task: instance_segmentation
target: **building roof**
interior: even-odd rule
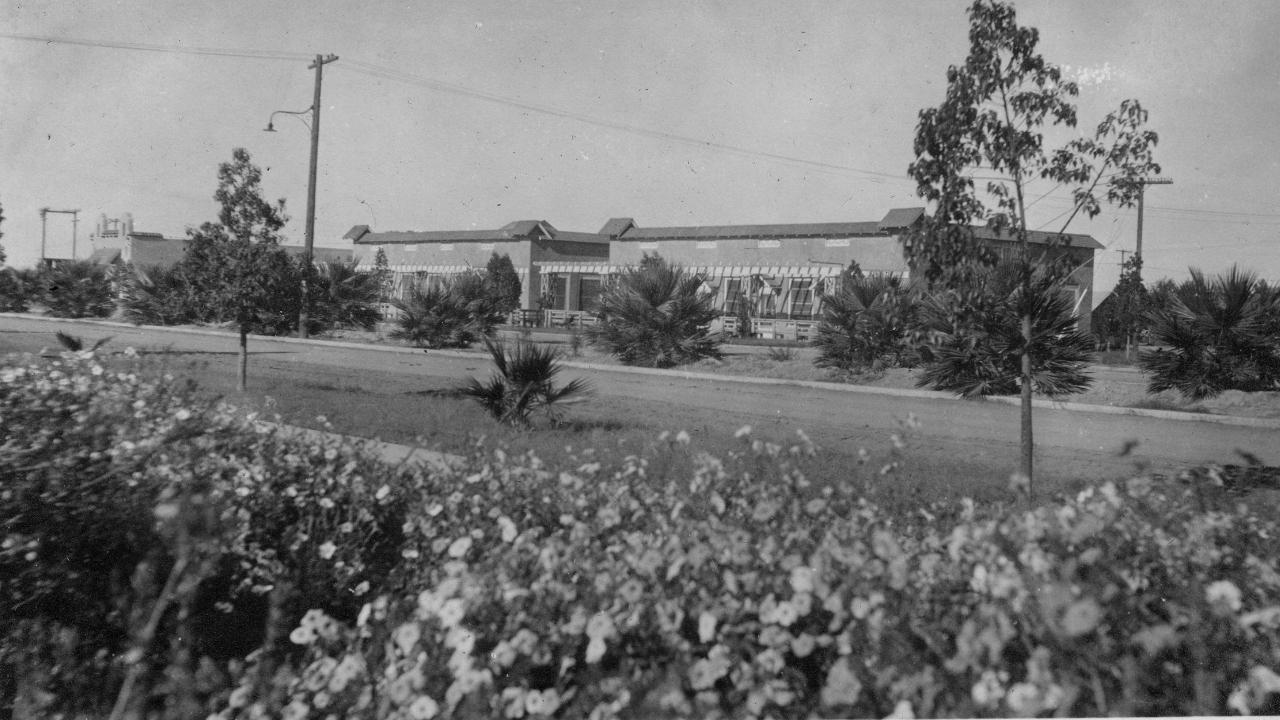
[[[1092,249],[1096,250],[1106,248],[1089,234],[1055,233],[1040,231],[1028,231],[1028,242],[1035,244],[1042,244],[1047,245],[1059,240],[1069,247]],[[984,226],[974,226],[975,236],[981,239],[1013,242],[1017,241],[1011,229],[998,234],[988,227]]]
[[[494,230],[435,231],[400,231],[374,232],[364,225],[356,225],[344,236],[357,244],[401,244],[491,242],[544,238],[554,240],[576,242],[607,243],[610,238],[596,233],[591,233],[560,231],[544,220],[523,220],[509,223],[501,228]]]
[[[599,234],[607,236],[611,238],[615,238],[621,235],[631,228],[635,226],[634,219],[627,217],[621,217],[619,218],[612,218],[606,222],[599,232]]]
[[[813,223],[791,224],[752,225],[694,226],[647,228],[631,227],[617,238],[626,241],[666,239],[725,239],[750,238],[843,237],[881,234],[875,222],[847,222],[843,223]]]
[[[925,216],[925,208],[921,207],[901,208],[891,209],[887,215],[880,221],[879,228],[883,231],[887,231],[907,228],[913,226]]]
[[[885,235],[912,225],[924,215],[924,208],[901,208],[892,210],[880,221],[743,225],[697,226],[647,228],[638,228],[630,218],[613,218],[602,229],[602,234],[628,223],[617,237],[622,240],[699,239],[739,239],[830,238]]]
[[[121,250],[112,248],[101,248],[93,251],[87,259],[89,263],[101,265],[108,265],[117,262],[121,257]]]
[[[354,225],[341,239],[355,241],[364,235],[370,232],[371,228],[367,225]]]

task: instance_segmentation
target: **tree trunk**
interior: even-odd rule
[[[1034,446],[1032,420],[1032,369],[1030,349],[1032,334],[1032,319],[1029,313],[1022,316],[1022,332],[1024,345],[1021,358],[1021,472],[1026,478],[1028,496],[1029,500],[1034,498],[1033,485]]]
[[[246,389],[247,371],[247,326],[241,323],[239,335],[239,352],[238,375],[238,391],[243,393]]]

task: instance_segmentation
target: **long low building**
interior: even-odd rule
[[[523,315],[540,324],[591,323],[601,289],[613,276],[638,265],[646,254],[656,254],[700,276],[729,324],[741,313],[752,317],[756,334],[804,338],[820,315],[822,297],[846,268],[855,263],[865,273],[908,274],[900,238],[924,218],[924,208],[893,208],[879,221],[753,225],[641,227],[631,218],[612,218],[597,233],[563,232],[545,221],[516,221],[496,230],[375,232],[365,225],[354,226],[344,238],[354,243],[362,267],[372,267],[377,250],[382,251],[396,280],[395,293],[402,296],[413,283],[435,282],[461,273],[483,270],[493,254],[509,255],[521,279]],[[1030,242],[1050,249],[1052,256],[1068,255],[1077,268],[1066,284],[1082,327],[1087,330],[1091,306],[1094,251],[1103,247],[1090,236],[1031,233]],[[977,235],[1005,253],[1017,246],[1013,240],[978,227]],[[1065,237],[1065,244],[1052,243],[1055,237]]]

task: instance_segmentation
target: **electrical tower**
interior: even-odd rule
[[[75,260],[76,254],[78,217],[79,209],[67,210],[57,210],[44,207],[39,210],[42,223],[41,246],[40,260],[42,266],[45,262],[46,258],[46,236],[47,214],[52,213],[68,214],[72,215],[73,234],[71,259]]]

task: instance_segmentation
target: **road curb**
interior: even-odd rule
[[[827,391],[961,402],[986,402],[1018,406],[1021,399],[1014,397],[962,398],[951,393],[915,389],[891,388],[793,379],[746,377],[687,371],[611,365],[564,360],[564,367],[595,371],[754,385],[802,387]],[[1033,407],[1073,412],[1141,417],[1181,422],[1196,422],[1280,430],[1280,419],[1210,414],[1065,402],[1035,398]],[[20,313],[0,313],[0,317],[39,321],[74,323],[212,336],[234,337],[236,333],[223,330],[142,325],[104,320],[43,317]],[[426,352],[422,349],[323,339],[251,335],[252,339],[290,344],[337,347],[417,355]],[[432,349],[428,354],[462,358],[476,358],[480,353],[457,350]]]

